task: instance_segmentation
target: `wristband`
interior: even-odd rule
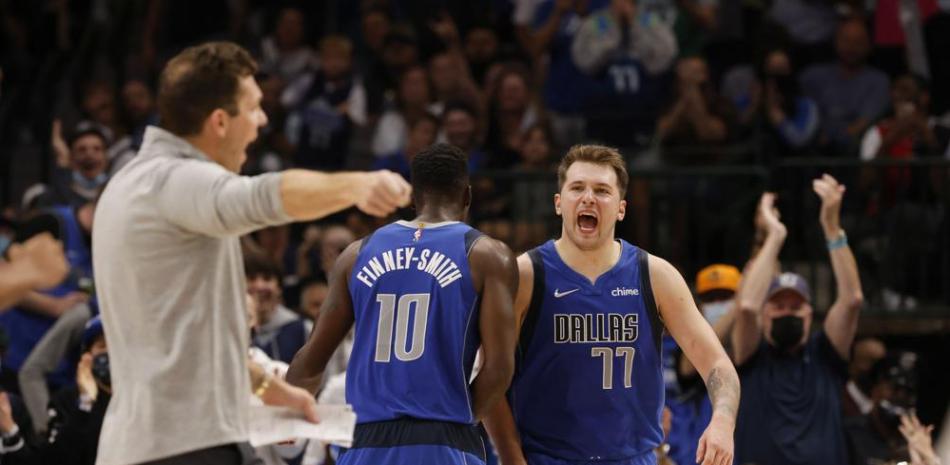
[[[828,240],[826,243],[827,248],[829,252],[848,246],[847,234],[842,229],[837,238],[832,240]]]

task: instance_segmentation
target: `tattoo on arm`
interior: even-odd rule
[[[740,390],[738,379],[734,372],[722,370],[720,367],[715,367],[711,371],[705,384],[716,413],[723,414],[735,419],[737,414],[739,400]]]

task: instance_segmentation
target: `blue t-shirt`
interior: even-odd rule
[[[408,417],[468,424],[475,424],[469,385],[469,380],[480,337],[478,322],[478,297],[471,277],[468,254],[481,233],[461,222],[421,225],[400,221],[380,228],[363,242],[348,282],[355,322],[354,344],[347,371],[346,398],[353,407],[360,424]]]
[[[764,341],[753,356],[739,368],[742,392],[735,434],[735,451],[736,463],[755,463],[773,465],[822,465],[847,463],[846,445],[842,424],[840,393],[847,377],[847,363],[837,353],[823,331],[815,331],[801,352],[793,355],[780,354]]]
[[[571,49],[574,37],[583,19],[571,11],[564,14],[558,29],[549,46],[550,57],[543,94],[546,107],[557,112],[567,114],[580,114],[583,110],[589,94],[596,85],[595,79],[583,73],[574,63],[571,53]],[[555,0],[545,0],[537,9],[533,23],[533,28],[538,29],[545,24],[553,13]],[[595,11],[610,3],[605,0],[592,0],[588,6],[590,11]]]
[[[533,454],[569,461],[624,460],[652,455],[663,438],[660,422],[664,392],[660,347],[661,328],[650,284],[646,252],[623,241],[619,262],[593,283],[563,262],[551,240],[529,253],[535,270],[532,298],[520,338],[517,368],[508,397],[529,463]]]
[[[889,103],[890,90],[889,80],[886,74],[872,67],[866,67],[852,76],[845,76],[839,66],[835,63],[812,66],[805,70],[800,78],[803,93],[817,103],[821,113],[821,125],[829,144],[844,148],[858,141],[847,134],[847,127],[857,119],[862,118],[869,122],[875,122],[886,110]]]

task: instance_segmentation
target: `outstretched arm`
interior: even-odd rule
[[[775,193],[764,193],[760,201],[757,214],[766,231],[766,238],[761,248],[748,265],[743,275],[743,279],[735,298],[738,313],[732,331],[732,344],[735,366],[743,365],[755,351],[761,340],[760,313],[766,297],[770,283],[774,276],[774,267],[787,234],[786,228],[779,220],[777,211],[774,206]]]
[[[725,465],[733,463],[733,436],[740,395],[739,379],[734,367],[714,333],[697,308],[685,280],[671,264],[657,257],[649,256],[649,263],[651,284],[659,312],[672,336],[704,380],[713,406],[713,416],[699,443],[696,460],[704,465]]]
[[[517,337],[515,316],[513,306],[518,284],[518,277],[516,261],[510,249],[502,242],[489,238],[484,238],[475,244],[470,256],[470,263],[473,270],[477,270],[481,284],[481,302],[479,316],[479,327],[481,336],[483,363],[481,369],[472,384],[473,398],[473,410],[477,420],[484,418],[495,404],[502,399],[510,383],[514,370],[514,354]]]
[[[863,305],[863,294],[855,258],[840,227],[840,208],[845,188],[829,175],[825,173],[822,177],[813,181],[813,190],[818,194],[822,201],[820,220],[828,245],[831,262],[837,286],[836,299],[829,311],[824,323],[825,333],[838,354],[844,359],[848,359],[850,355],[850,348],[856,334],[860,311]]]
[[[322,383],[322,376],[328,362],[335,350],[348,333],[354,322],[354,316],[348,286],[348,278],[356,259],[362,241],[357,241],[349,245],[340,256],[330,273],[328,285],[329,293],[321,308],[319,317],[309,339],[294,357],[288,369],[286,380],[290,383],[304,388],[312,394],[316,394]]]
[[[504,396],[491,409],[483,421],[485,427],[499,455],[500,461],[507,465],[525,465],[526,461],[523,455],[520,439],[510,405]],[[514,305],[515,318],[513,327],[516,335],[520,333],[520,329],[531,299],[534,275],[530,258],[527,254],[523,254],[517,258],[518,278],[518,285]]]

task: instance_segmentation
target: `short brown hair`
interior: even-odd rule
[[[571,165],[576,162],[586,162],[610,167],[615,171],[617,179],[618,188],[622,197],[625,196],[629,181],[629,175],[626,168],[626,162],[618,150],[614,148],[600,145],[576,145],[570,148],[566,155],[561,161],[558,168],[558,190],[561,190],[566,180],[566,174]]]
[[[220,108],[232,115],[238,114],[237,101],[240,79],[254,75],[257,71],[257,64],[246,50],[238,45],[230,42],[210,42],[187,48],[171,59],[161,73],[159,90],[157,99],[162,127],[179,136],[190,136],[200,133],[205,120],[214,110]]]
[[[268,280],[273,279],[280,281],[282,278],[282,272],[280,264],[275,260],[264,253],[259,251],[246,251],[244,254],[244,263],[245,275],[247,279],[252,279],[260,276]]]

